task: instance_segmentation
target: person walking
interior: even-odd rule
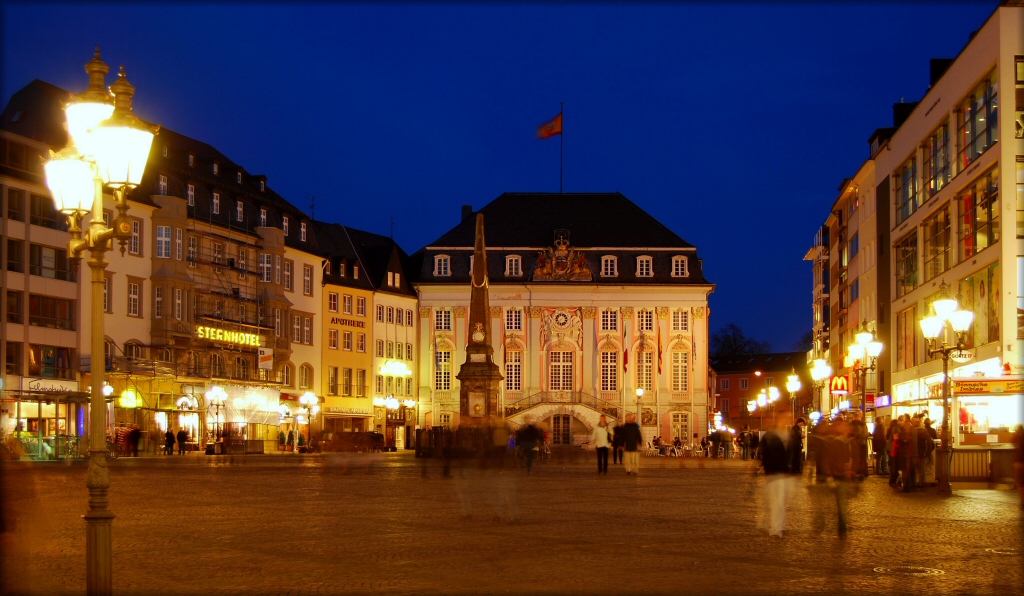
[[[777,417],[775,426],[764,434],[760,441],[761,461],[765,476],[765,504],[767,529],[770,536],[782,538],[785,528],[786,508],[792,475],[791,465],[795,445],[785,424],[791,419],[787,411]]]
[[[543,434],[541,430],[534,425],[532,419],[527,419],[527,424],[518,431],[516,441],[521,447],[526,458],[526,466],[527,474],[531,474],[534,459],[537,452],[539,443],[543,440]]]
[[[886,444],[886,432],[884,423],[881,421],[876,421],[872,438],[872,449],[875,459],[875,467],[876,475],[884,475],[888,473]]]
[[[165,434],[165,446],[164,451],[166,455],[174,455],[175,436],[169,427]]]
[[[804,443],[804,430],[806,423],[804,418],[800,416],[789,430],[790,434],[790,440],[793,444],[791,449],[789,449],[790,457],[790,472],[795,476],[801,476],[803,472],[804,451],[803,447]]]
[[[188,439],[188,433],[184,428],[180,428],[176,436],[178,444],[178,455],[185,455],[186,448],[186,444]]]
[[[598,474],[607,474],[608,464],[608,452],[610,444],[610,435],[606,417],[603,413],[600,417],[598,425],[594,428],[592,439],[595,444],[598,468]]]
[[[131,429],[128,433],[128,440],[131,457],[138,457],[139,444],[141,437],[141,431],[137,425],[133,425]]]
[[[639,447],[642,442],[642,435],[640,427],[637,423],[635,414],[629,414],[625,425],[615,435],[622,435],[624,450],[626,474],[638,475],[639,457]]]
[[[864,413],[860,410],[854,411],[853,421],[849,423],[850,427],[851,441],[852,473],[854,478],[862,480],[868,476],[867,454],[869,434],[864,419]]]
[[[834,495],[836,506],[839,538],[844,539],[847,534],[848,506],[848,490],[849,481],[853,474],[851,463],[852,459],[851,455],[856,432],[846,420],[840,418],[836,423],[830,426],[828,434],[825,438],[825,447],[826,455],[825,462],[826,474],[831,481],[830,486]]]
[[[749,428],[749,424],[738,434],[738,440],[741,450],[742,461],[748,461],[750,457],[751,435]]]
[[[613,464],[624,464],[623,450],[624,446],[619,431],[623,428],[621,424],[615,426],[612,432],[612,444],[611,448],[613,457]]]

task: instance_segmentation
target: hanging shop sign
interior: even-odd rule
[[[966,350],[955,350],[950,353],[950,359],[956,362],[964,363],[968,362],[974,358],[973,352]]]
[[[978,379],[976,380],[953,380],[953,391],[957,394],[978,394],[1001,393],[1014,393],[1024,391],[1024,379]]]
[[[196,335],[198,339],[206,339],[214,341],[220,341],[239,345],[261,347],[261,339],[258,334],[244,333],[205,326],[196,326]]]
[[[262,370],[272,370],[273,368],[274,354],[273,349],[260,347],[258,356],[259,364],[258,368]]]
[[[849,392],[849,382],[847,377],[842,375],[833,376],[830,382],[830,393],[833,395],[847,395]]]

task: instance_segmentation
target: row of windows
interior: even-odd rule
[[[358,316],[366,316],[366,301],[365,297],[357,297],[353,300],[353,295],[348,294],[340,295],[336,292],[328,292],[328,310],[335,313],[339,313],[339,296],[340,298],[340,312],[343,314],[353,314],[353,304],[355,304],[354,314]]]
[[[381,305],[376,305],[375,316],[377,322],[386,322],[386,323],[413,327],[415,323],[413,317],[413,311],[410,309],[404,309]]]
[[[27,242],[28,250],[28,271],[31,275],[64,281],[77,282],[78,270],[68,256],[66,249],[50,247]],[[17,239],[7,238],[7,254],[6,271],[24,273],[26,269],[25,248],[27,243]]]
[[[375,392],[379,395],[399,395],[412,396],[412,379],[407,377],[406,378],[377,375],[375,379]]]
[[[74,362],[75,352],[73,348],[45,345],[29,344],[27,354],[24,351],[24,343],[7,341],[6,345],[5,360],[5,374],[22,376],[26,373],[24,357],[28,356],[27,369],[27,376],[56,379],[75,380],[77,372]]]
[[[363,369],[342,368],[336,367],[328,367],[328,378],[327,395],[335,395],[361,397],[367,397],[368,393],[368,388],[366,384],[366,375],[367,371]]]
[[[955,106],[952,114],[953,122],[945,120],[923,140],[919,149],[898,167],[892,174],[897,224],[907,219],[925,203],[951,182],[952,177],[964,171],[986,151],[998,142],[998,127],[997,76],[994,70]],[[955,125],[954,147],[950,147],[950,129]]]
[[[635,277],[654,277],[653,256],[638,256],[636,260]],[[601,257],[600,277],[615,277],[619,276],[618,265],[618,257],[607,255]],[[452,275],[451,259],[450,255],[435,255],[434,260],[434,275],[438,277],[445,277]],[[510,277],[523,277],[522,257],[518,255],[506,256],[506,263],[505,276]],[[682,256],[673,256],[671,263],[671,277],[688,277],[688,257]],[[473,257],[470,256],[469,272],[472,272]]]
[[[553,351],[548,354],[548,391],[576,391],[575,353],[568,351]],[[600,371],[599,386],[601,392],[612,392],[620,390],[620,352],[602,351],[600,355]],[[670,389],[674,392],[687,392],[689,388],[689,352],[674,351],[669,354],[669,367]],[[523,351],[512,350],[505,353],[504,382],[506,391],[522,391],[523,368]],[[639,352],[635,371],[637,386],[649,391],[654,391],[655,370],[661,370],[653,352]],[[435,369],[434,388],[439,391],[451,391],[452,368],[451,364],[452,352],[440,349],[435,355]]]
[[[328,330],[328,348],[336,350],[340,349],[347,351],[366,352],[366,337],[365,333],[354,333],[350,331],[339,332],[336,328]]]
[[[943,204],[918,226],[893,242],[893,260],[895,265],[896,297],[904,296],[926,282],[939,276],[954,264],[951,253],[953,237],[951,204]],[[979,252],[998,242],[1000,238],[999,213],[999,173],[997,167],[986,172],[956,195],[952,202],[956,209],[956,262],[963,262],[972,258]],[[1018,164],[1023,173],[1024,164]]]
[[[390,341],[385,342],[383,339],[377,339],[376,342],[375,356],[389,358],[387,359],[413,360],[413,345],[410,343],[405,343]]]
[[[25,205],[26,195],[28,199],[28,214],[29,224],[64,231],[68,230],[66,216],[57,211],[54,202],[50,197],[39,195],[20,189],[10,187],[6,188],[6,217],[11,220],[24,222],[26,213]]]
[[[616,309],[605,309],[600,312],[600,332],[618,332],[620,328],[620,312]],[[689,330],[689,311],[685,309],[672,309],[671,314],[671,331],[676,332],[684,332]],[[642,309],[637,311],[637,329],[642,332],[655,332],[655,312],[650,309]],[[507,309],[505,313],[505,329],[511,331],[523,331],[523,309]],[[452,331],[452,311],[447,309],[439,309],[434,311],[434,329],[440,331]]]
[[[731,384],[731,379],[727,378],[719,378],[719,386],[720,390],[726,391],[730,390]],[[739,390],[749,390],[749,379],[744,377],[738,379]],[[771,386],[774,384],[773,377],[768,376],[763,379],[766,385]]]

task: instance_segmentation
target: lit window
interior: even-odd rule
[[[672,353],[672,368],[671,373],[672,391],[679,392],[688,392],[689,371],[688,366],[688,352],[677,351]]]
[[[190,166],[194,166],[195,161],[194,157],[195,158],[194,154],[189,153],[188,158],[188,165]]]
[[[356,300],[356,314],[359,316],[366,316],[366,299],[363,297],[358,297]]]
[[[384,309],[383,305],[376,305],[375,311],[376,315],[375,319],[379,322],[384,322]]]
[[[242,172],[240,171],[238,173],[237,171],[237,176],[236,178],[238,184],[242,183]]]
[[[517,350],[507,352],[505,362],[505,387],[506,391],[522,391],[522,352]]]
[[[451,379],[452,375],[451,364],[451,351],[438,351],[435,360],[435,390],[444,391],[451,391]]]
[[[606,351],[601,353],[601,391],[613,392],[618,390],[618,352]]]
[[[329,349],[337,350],[339,342],[339,334],[338,330],[334,329],[330,329],[328,336],[328,345]]]

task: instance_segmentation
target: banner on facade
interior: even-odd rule
[[[259,350],[259,364],[258,368],[262,370],[272,370],[273,366],[273,349],[269,348],[261,348]]]

